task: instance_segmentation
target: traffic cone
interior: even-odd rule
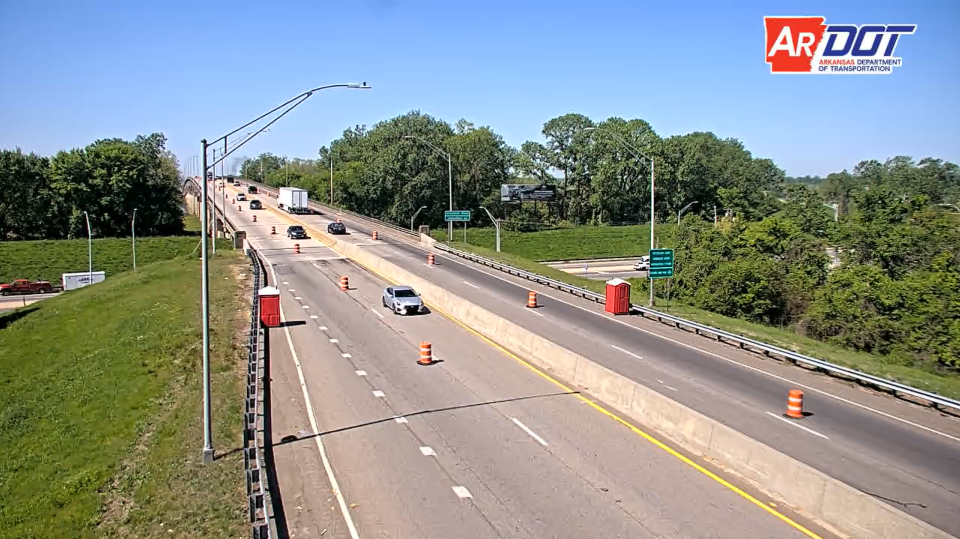
[[[537,297],[537,293],[534,291],[528,291],[528,301],[526,307],[529,308],[538,308]]]
[[[431,343],[427,342],[420,342],[420,355],[418,360],[418,364],[424,366],[433,364],[432,347]]]
[[[340,287],[341,291],[347,291],[349,288],[349,280],[347,276],[341,276],[340,281]]]
[[[275,226],[271,226],[271,234],[276,234]]]
[[[257,216],[254,214],[252,217],[252,220],[255,224],[257,221]]]
[[[300,247],[299,243],[298,243],[294,245],[294,254],[300,254]]]
[[[803,397],[803,393],[801,390],[793,389],[789,391],[788,398],[788,406],[785,416],[794,419],[800,419],[804,417],[802,411]]]
[[[430,265],[435,265],[435,255],[431,253],[427,255],[427,264]]]
[[[372,233],[372,240],[376,241],[378,238],[378,234],[376,230],[373,230]]]

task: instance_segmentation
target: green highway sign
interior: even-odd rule
[[[670,278],[674,276],[674,253],[673,249],[652,249],[650,252],[650,263],[649,278]]]
[[[454,211],[444,211],[444,217],[445,221],[470,221],[470,210],[456,210]]]

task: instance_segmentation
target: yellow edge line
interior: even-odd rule
[[[658,439],[637,427],[628,421],[585,397],[528,362],[454,317],[443,310],[428,302],[423,302],[454,323],[480,339],[495,349],[518,362],[536,374],[567,392],[574,393],[575,397],[609,418],[627,427],[636,434],[686,464],[710,478],[804,534],[814,539],[823,539],[822,537],[739,488],[670,447]],[[351,259],[356,263],[385,281],[395,285],[397,282],[383,275],[379,272],[357,260]],[[318,232],[310,227],[300,222],[307,230]],[[277,210],[270,209],[284,218],[288,218]]]

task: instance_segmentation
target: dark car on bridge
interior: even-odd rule
[[[305,239],[308,237],[305,230],[302,226],[296,225],[288,226],[287,233],[288,238],[295,239]]]
[[[344,224],[339,222],[332,222],[327,226],[328,233],[335,235],[340,235],[347,234],[346,228]]]
[[[249,204],[249,208],[252,210],[258,210],[262,209],[262,205],[260,201],[256,199],[252,199]]]

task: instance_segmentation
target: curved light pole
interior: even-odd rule
[[[682,214],[692,206],[698,203],[698,201],[693,201],[682,208],[678,213],[677,224],[680,225],[680,222]]]
[[[655,198],[654,194],[655,178],[654,159],[647,156],[632,146],[618,134],[610,130],[593,127],[588,127],[583,130],[583,132],[591,133],[599,131],[609,135],[616,140],[630,153],[638,160],[647,159],[650,164],[650,250],[655,249],[655,235],[654,231],[655,223]],[[655,306],[654,285],[654,279],[650,277],[650,290],[649,307]]]
[[[488,215],[495,227],[496,235],[496,252],[501,252],[501,231],[500,220],[496,219],[489,210],[485,207],[481,207]]]
[[[304,92],[213,141],[208,143],[206,139],[201,140],[202,209],[201,241],[202,259],[202,339],[204,402],[203,408],[204,420],[204,446],[202,452],[203,463],[211,463],[214,459],[214,451],[212,443],[211,406],[210,383],[209,292],[208,221],[208,191],[207,172],[272,125],[318,91],[333,88],[370,89],[366,84],[347,83],[322,86]],[[284,108],[284,111],[230,150],[224,152],[219,159],[208,165],[207,158],[209,147],[223,140],[225,149],[228,138]]]
[[[454,211],[452,184],[452,163],[450,154],[439,148],[422,137],[409,135],[402,137],[408,139],[415,139],[425,144],[439,154],[446,158],[448,162],[448,178],[449,184],[448,188],[449,192],[449,210]],[[448,242],[452,242],[453,236],[453,222],[448,220]]]
[[[421,206],[414,214],[411,218],[411,223],[410,228],[412,233],[414,230],[414,222],[416,218],[422,210],[426,208],[426,206]]]
[[[93,284],[92,271],[92,231],[90,225],[89,217],[87,211],[84,211],[88,235],[88,284]]]

